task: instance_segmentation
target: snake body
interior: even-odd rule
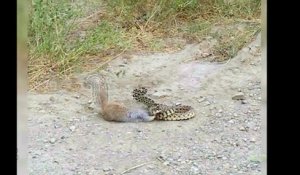
[[[140,87],[142,88],[137,88],[133,90],[132,95],[135,100],[146,105],[151,115],[154,115],[156,120],[176,121],[181,120],[186,120],[195,117],[195,113],[192,107],[187,105],[176,105],[170,106],[163,104],[157,103],[149,97],[145,96],[148,90],[144,87]]]

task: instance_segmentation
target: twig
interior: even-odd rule
[[[136,169],[150,163],[155,162],[153,161],[149,162],[148,162],[141,164],[137,165],[126,170],[119,174],[121,175],[126,173],[134,169]]]
[[[45,84],[50,81],[49,79],[41,83],[30,89],[29,88],[29,92],[31,92],[35,90],[39,87]]]
[[[89,72],[95,72],[103,67],[113,60],[117,58],[124,53],[127,49],[126,47],[123,51],[122,49],[122,52],[115,56],[107,60],[99,66],[91,71]]]

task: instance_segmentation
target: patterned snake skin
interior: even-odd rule
[[[155,115],[155,119],[158,120],[174,121],[191,119],[191,118],[195,117],[195,114],[191,106],[184,105],[180,105],[170,106],[162,104],[157,103],[153,100],[148,97],[145,96],[148,90],[144,87],[140,87],[142,88],[135,89],[133,90],[132,95],[135,100],[142,103],[146,105],[151,115]]]

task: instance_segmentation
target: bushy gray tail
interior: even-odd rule
[[[86,78],[84,83],[86,83],[83,85],[89,87],[87,88],[92,88],[92,94],[94,103],[99,106],[103,110],[106,105],[107,105],[108,101],[108,93],[106,81],[104,77],[102,75],[94,74],[95,75],[91,75]]]

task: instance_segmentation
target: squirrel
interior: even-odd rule
[[[101,115],[103,119],[107,121],[124,122],[149,122],[154,120],[155,116],[150,116],[146,109],[138,108],[132,108],[130,109],[126,107],[123,103],[114,101],[110,102],[108,100],[108,90],[105,78],[103,76],[99,77],[91,76],[86,79],[85,86],[87,85],[92,86],[93,96],[94,99],[101,109]]]

